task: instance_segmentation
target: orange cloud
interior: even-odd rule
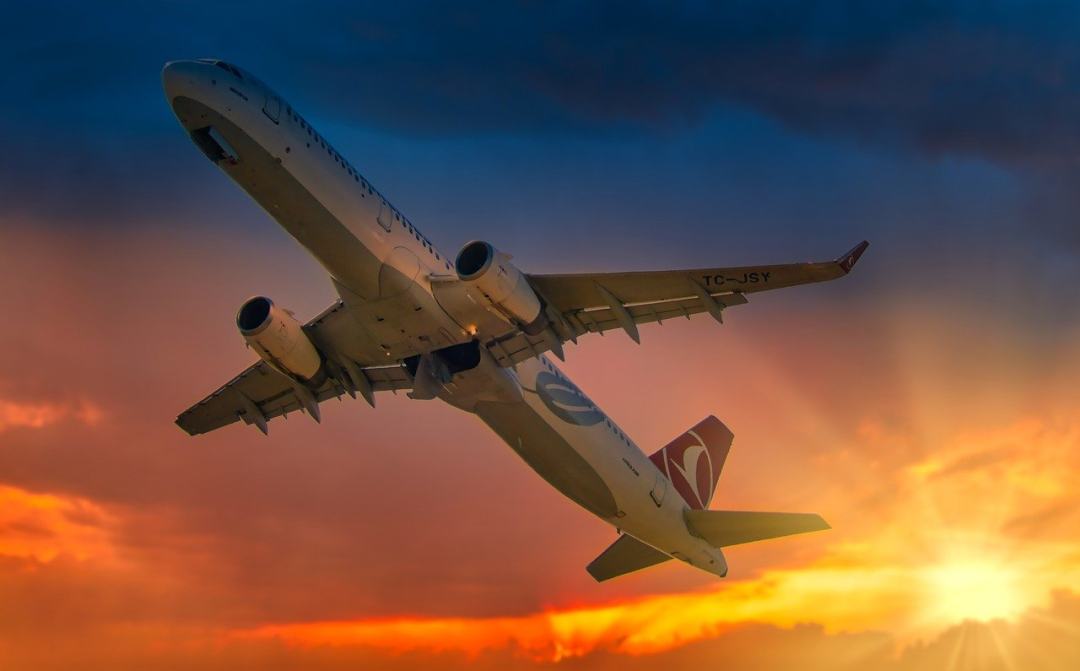
[[[47,563],[62,554],[81,560],[90,558],[101,559],[115,557],[115,550],[111,542],[109,530],[116,520],[101,507],[84,498],[35,493],[9,486],[0,486],[0,557],[7,556]]]
[[[533,659],[556,661],[600,651],[630,655],[656,654],[709,638],[730,627],[753,621],[785,628],[808,622],[822,624],[826,632],[887,630],[904,643],[931,636],[965,619],[1013,618],[1047,603],[1054,588],[1080,584],[1080,540],[1048,534],[1015,538],[1001,533],[1013,517],[1050,502],[1074,501],[1078,483],[1073,465],[1080,450],[1080,424],[1053,425],[1029,418],[1011,424],[962,433],[943,443],[929,456],[895,472],[894,479],[875,479],[861,486],[894,491],[887,504],[869,512],[838,509],[836,527],[819,557],[798,566],[766,571],[750,579],[726,581],[702,590],[632,599],[621,603],[558,609],[513,618],[407,618],[277,624],[240,630],[238,637],[279,640],[296,647],[353,646],[398,653],[411,650],[452,651],[472,655],[508,648]],[[904,446],[907,442],[864,424],[861,433],[882,445]]]
[[[847,631],[875,631],[874,623],[885,625],[878,610],[912,598],[901,586],[914,577],[899,571],[844,572],[826,570],[772,573],[756,580],[714,590],[646,598],[619,604],[563,610],[511,618],[409,618],[272,625],[236,631],[227,640],[274,640],[299,649],[334,648],[367,649],[395,655],[409,652],[431,654],[454,652],[473,658],[506,650],[535,661],[554,662],[601,653],[635,656],[658,655],[713,638],[748,623],[761,623],[788,630],[804,622],[830,621],[822,630],[835,635]]]

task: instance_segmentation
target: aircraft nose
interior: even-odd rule
[[[195,61],[187,60],[176,60],[167,62],[162,69],[162,84],[168,99],[171,103],[177,97],[183,95],[192,96],[193,91],[198,85],[201,64]]]

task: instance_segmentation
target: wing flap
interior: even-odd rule
[[[505,337],[491,340],[486,345],[500,366],[511,366],[550,350],[550,339],[542,335],[532,336],[518,331]],[[689,296],[671,300],[625,306],[637,325],[679,318],[687,318],[707,310],[699,296]],[[610,330],[624,328],[609,306],[566,313],[563,317],[566,323],[573,331],[574,337],[589,333],[602,333]],[[740,294],[717,294],[712,298],[724,308],[747,303],[746,297]]]
[[[669,300],[626,305],[625,308],[636,324],[659,322],[679,317],[689,318],[693,315],[705,312],[707,308],[700,297],[689,295]],[[564,316],[578,330],[579,334],[590,333],[600,333],[614,329],[623,328],[617,315],[609,306],[577,310]],[[748,303],[748,299],[741,294],[735,293],[712,294],[713,300],[724,308]]]
[[[585,568],[594,579],[600,582],[659,564],[672,559],[670,556],[646,544],[627,534],[623,534]]]

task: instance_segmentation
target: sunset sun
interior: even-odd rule
[[[939,624],[952,623],[965,620],[989,621],[993,619],[1014,617],[1030,604],[1021,588],[1018,571],[1001,562],[978,558],[967,561],[957,561],[930,567],[925,571],[925,616],[927,620]]]

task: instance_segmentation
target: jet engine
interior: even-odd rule
[[[322,358],[300,324],[291,313],[278,307],[269,298],[258,296],[250,299],[243,304],[237,313],[236,322],[242,336],[264,361],[283,374],[307,382],[317,378],[322,369]]]
[[[478,289],[491,304],[510,321],[519,324],[526,333],[533,335],[540,333],[548,325],[540,300],[524,276],[510,261],[510,256],[495,249],[491,244],[481,241],[473,241],[465,245],[457,255],[455,267],[460,280]]]

